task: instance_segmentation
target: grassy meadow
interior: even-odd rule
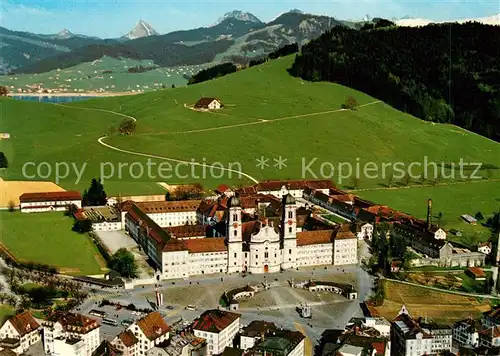
[[[139,66],[156,67],[153,61],[144,60],[140,61],[127,58],[117,59],[105,56],[99,60],[80,64],[73,67],[36,74],[21,74],[0,76],[0,85],[6,85],[12,93],[16,93],[18,88],[25,89],[27,85],[41,83],[45,89],[61,89],[67,92],[96,91],[101,89],[107,92],[150,91],[161,88],[163,83],[166,87],[187,85],[187,79],[183,78],[184,74],[191,76],[209,65],[200,65],[162,68],[158,67],[150,71],[139,73],[129,73],[127,69]]]
[[[467,224],[459,217],[463,214],[469,214],[473,216],[480,211],[486,219],[500,210],[500,181],[483,181],[475,183],[469,183],[430,187],[419,187],[392,189],[383,189],[354,192],[364,198],[396,209],[413,215],[419,218],[425,219],[427,212],[427,201],[430,197],[433,201],[433,223],[439,223],[439,211],[443,214],[440,224],[447,229],[456,229],[463,232],[461,237],[448,235],[448,240],[460,242],[471,247],[476,247],[479,242],[487,242],[491,236],[491,230],[479,224],[475,225]]]
[[[97,249],[86,234],[81,234],[71,231],[73,219],[66,216],[61,212],[33,213],[10,212],[2,211],[0,215],[0,243],[20,260],[44,263],[57,267],[61,272],[74,275],[93,274],[103,273],[100,267],[105,267],[105,263]]]
[[[257,179],[330,178],[342,187],[375,188],[386,185],[380,167],[377,178],[371,178],[361,169],[361,178],[354,183],[346,169],[339,170],[339,163],[350,164],[354,169],[371,161],[379,167],[384,163],[399,162],[406,164],[427,160],[447,164],[463,159],[468,162],[482,162],[486,168],[480,171],[481,176],[493,179],[500,176],[500,147],[497,143],[454,126],[428,123],[398,111],[363,93],[332,83],[311,83],[289,76],[286,70],[294,60],[289,56],[210,81],[191,86],[164,90],[133,96],[96,99],[72,104],[68,107],[1,100],[5,130],[14,136],[0,145],[12,145],[5,150],[13,157],[13,165],[3,173],[7,179],[22,179],[22,165],[30,158],[39,161],[88,163],[83,177],[77,184],[73,176],[61,180],[62,187],[84,189],[91,178],[100,174],[102,162],[115,164],[115,175],[103,183],[110,194],[147,193],[161,188],[154,183],[160,181],[172,184],[196,181],[210,188],[223,182],[229,184],[248,184],[250,180],[233,173],[187,166],[160,176],[157,166],[167,158],[211,164],[217,162],[226,167],[238,168]],[[118,124],[123,117],[92,109],[96,108],[117,111],[138,118],[136,133],[130,136],[112,134],[104,139],[104,143],[140,155],[121,152],[99,145],[96,139],[110,132],[109,128]],[[218,112],[197,112],[187,108],[203,96],[220,98],[226,107]],[[136,178],[141,163],[145,169],[147,155],[155,155],[153,173]],[[339,110],[348,96],[353,96],[360,106],[356,111]],[[256,166],[257,158],[265,157],[269,166],[263,169]],[[119,172],[117,163],[130,164],[138,162],[134,170],[126,167]],[[273,167],[280,155],[286,162],[286,167]],[[394,185],[404,184],[395,179]]]

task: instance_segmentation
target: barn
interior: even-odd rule
[[[211,98],[203,97],[195,104],[195,108],[198,109],[203,109],[214,110],[219,109],[223,106],[220,100],[216,98]]]

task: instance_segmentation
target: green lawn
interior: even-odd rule
[[[375,102],[375,98],[333,83],[313,83],[289,76],[286,70],[294,60],[292,55],[210,81],[191,86],[154,92],[141,95],[98,99],[75,103],[70,106],[118,111],[138,118],[137,131],[133,136],[110,135],[103,142],[128,151],[208,164],[220,163],[223,167],[241,170],[259,180],[270,179],[330,178],[343,187],[375,188],[385,184],[386,180],[382,175],[382,163],[399,162],[407,164],[426,160],[446,164],[463,159],[468,162],[483,162],[485,168],[479,173],[486,177],[500,177],[500,146],[494,142],[454,126],[428,123],[398,111],[382,103],[361,107],[354,111],[338,111],[348,96],[353,96],[362,105]],[[76,183],[74,173],[60,182],[63,187],[84,190],[91,178],[100,175],[101,169],[113,164],[114,176],[103,183],[109,194],[159,192],[163,189],[154,182],[180,183],[199,182],[211,189],[219,184],[249,184],[250,180],[235,173],[174,164],[159,172],[160,159],[152,159],[152,174],[147,173],[147,157],[114,151],[96,143],[99,137],[109,133],[109,126],[115,126],[123,119],[110,113],[34,103],[23,103],[1,100],[5,131],[12,133],[12,139],[0,142],[13,164],[3,173],[7,179],[23,179],[22,168],[27,160],[46,161],[53,165],[57,162],[87,163],[82,181]],[[220,97],[226,108],[214,113],[194,112],[183,105],[193,104],[202,96]],[[361,168],[360,180],[353,183],[345,164],[350,164],[355,172],[358,163],[362,166],[369,162],[378,164],[378,178],[369,178]],[[255,161],[262,156],[269,160],[270,167],[258,168]],[[286,167],[272,167],[279,156],[287,160]],[[140,163],[145,173],[136,179]],[[340,163],[345,163],[342,170],[338,169]],[[136,162],[135,171],[129,165]],[[394,184],[402,184],[395,178]],[[47,179],[54,180],[54,174]],[[123,169],[119,172],[119,162]]]
[[[487,220],[495,212],[500,210],[500,181],[484,181],[479,183],[473,183],[459,184],[447,186],[406,188],[385,190],[361,191],[357,193],[362,197],[380,204],[384,204],[401,211],[406,212],[420,218],[425,218],[427,211],[427,201],[430,197],[433,201],[433,223],[439,223],[438,214],[443,213],[441,224],[446,229],[456,229],[462,231],[462,236],[458,237],[448,234],[448,240],[457,241],[472,247],[476,247],[479,242],[486,242],[491,236],[491,231],[480,224],[476,225],[467,224],[459,217],[463,214],[470,214],[474,216],[479,210]]]
[[[7,305],[0,305],[0,322],[2,325],[4,321],[8,318],[13,315],[15,315],[15,311],[11,306]]]
[[[8,248],[11,253],[21,260],[38,262],[56,266],[64,273],[79,275],[88,274],[101,274],[102,257],[87,235],[81,235],[71,231],[73,220],[69,217],[64,216],[62,212],[46,213],[33,213],[7,212],[0,212],[0,242]]]

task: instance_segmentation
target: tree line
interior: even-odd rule
[[[189,78],[188,85],[194,84],[206,81],[220,77],[237,71],[237,66],[232,63],[221,63],[223,64],[216,65],[212,67],[202,70],[196,74]]]
[[[442,123],[451,123],[498,141],[500,136],[500,27],[475,23],[431,25],[419,28],[397,27],[370,27],[365,30],[358,31],[342,27],[335,27],[305,45],[289,71],[293,75],[312,81],[331,81],[357,89],[380,99],[398,109],[425,120]]]

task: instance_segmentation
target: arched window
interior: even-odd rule
[[[233,214],[233,221],[237,221],[238,219],[238,215],[237,214]]]
[[[291,219],[293,218],[293,213],[294,212],[290,211],[288,213],[288,218]]]

